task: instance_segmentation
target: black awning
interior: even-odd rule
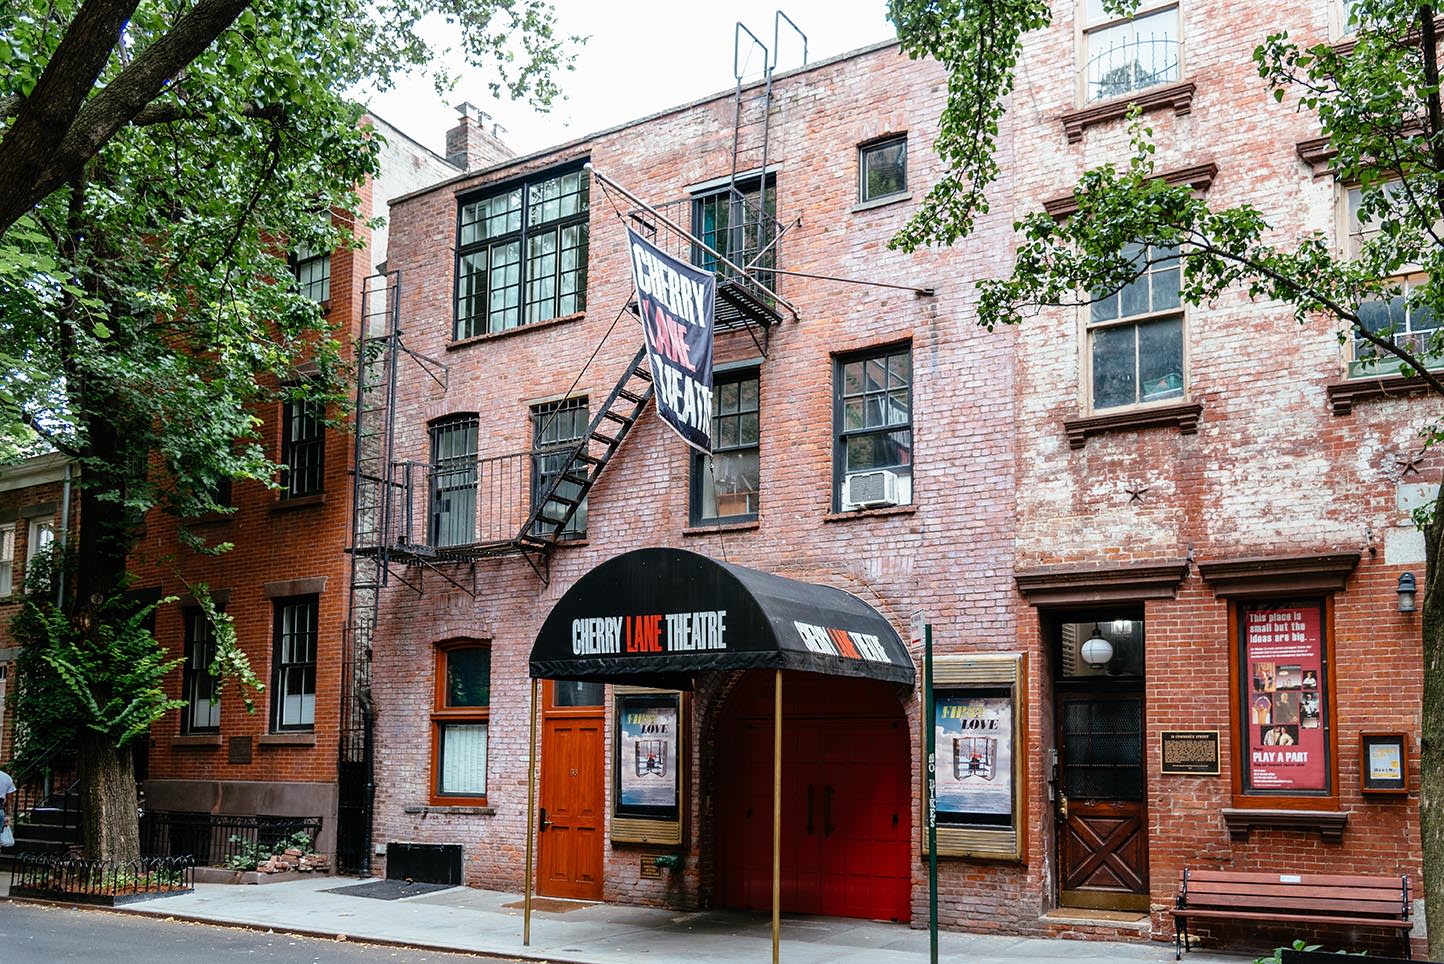
[[[530,657],[530,675],[535,678],[645,683],[668,687],[703,671],[772,668],[875,679],[912,686],[915,678],[914,665],[898,633],[877,611],[857,597],[839,589],[789,579],[677,549],[657,548],[632,551],[608,560],[581,577],[555,605],[539,633]]]

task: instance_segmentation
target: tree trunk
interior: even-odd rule
[[[1444,485],[1435,500],[1434,518],[1425,530],[1426,562],[1425,590],[1421,616],[1423,671],[1420,770],[1421,839],[1423,870],[1422,885],[1428,929],[1430,958],[1444,961],[1444,566],[1440,565],[1444,555]]]
[[[138,801],[131,749],[127,746],[118,750],[104,734],[88,733],[81,738],[79,750],[82,814],[85,854],[89,859],[134,860],[140,856]]]

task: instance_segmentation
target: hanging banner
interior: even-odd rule
[[[715,275],[674,259],[628,228],[628,245],[648,356],[655,387],[657,410],[664,420],[689,444],[705,454],[711,454],[713,369],[712,350],[716,289]]]
[[[1245,785],[1248,791],[1317,793],[1330,791],[1327,752],[1327,718],[1326,679],[1324,670],[1321,607],[1313,603],[1294,606],[1249,608],[1243,611],[1244,714],[1247,730]]]

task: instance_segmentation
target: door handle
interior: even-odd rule
[[[835,789],[830,786],[826,786],[824,792],[824,815],[823,819],[824,827],[824,836],[830,837],[835,829],[832,822],[832,799],[835,793]]]
[[[806,833],[809,835],[814,835],[815,786],[809,784],[807,788],[807,806]]]
[[[544,832],[548,827],[552,826],[552,821],[548,820],[546,808],[543,807],[539,809],[539,823],[540,831]]]
[[[1066,821],[1068,818],[1068,799],[1065,793],[1059,792],[1058,796],[1059,800],[1059,813],[1060,819]]]

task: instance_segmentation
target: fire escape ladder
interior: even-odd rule
[[[582,440],[578,442],[560,471],[548,479],[537,481],[537,498],[515,541],[533,567],[543,579],[547,578],[540,565],[551,548],[565,536],[565,531],[584,503],[595,482],[627,437],[656,391],[651,374],[645,366],[646,351],[644,346],[634,357],[604,403],[592,419]]]

